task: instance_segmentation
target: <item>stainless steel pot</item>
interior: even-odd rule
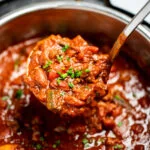
[[[51,2],[39,3],[24,7],[14,11],[4,16],[0,20],[0,52],[9,46],[32,37],[41,36],[47,35],[53,33],[67,35],[67,36],[80,34],[81,35],[87,35],[93,37],[97,41],[101,41],[106,39],[100,37],[103,35],[110,38],[112,42],[113,42],[128,22],[129,22],[130,18],[123,14],[109,8],[104,7],[89,3],[83,2],[67,2]],[[140,25],[137,29],[131,36],[126,43],[130,50],[126,51],[132,58],[136,60],[140,66],[150,74],[150,32]]]

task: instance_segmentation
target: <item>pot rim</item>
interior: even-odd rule
[[[21,7],[6,14],[1,17],[0,18],[0,27],[12,20],[23,15],[33,12],[42,10],[51,9],[76,9],[88,11],[99,13],[103,14],[108,16],[119,20],[126,24],[131,21],[131,17],[128,16],[118,11],[111,8],[109,8],[105,6],[95,4],[88,2],[84,2],[62,1],[59,1],[55,2],[39,2],[32,4],[31,4]],[[142,25],[140,25],[135,29],[139,32],[147,39],[150,40],[150,32]]]

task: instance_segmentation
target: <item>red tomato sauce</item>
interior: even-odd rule
[[[136,150],[141,149],[149,150],[149,140],[150,136],[149,129],[149,125],[150,87],[149,80],[129,57],[124,54],[119,55],[111,69],[108,82],[108,94],[98,104],[99,111],[93,110],[93,114],[98,113],[103,118],[101,122],[97,122],[97,118],[93,116],[90,121],[81,116],[77,116],[73,118],[65,118],[51,112],[43,105],[42,105],[32,93],[24,82],[24,78],[23,77],[26,71],[26,66],[28,55],[39,39],[32,39],[8,48],[0,54],[0,148],[7,149],[10,145],[13,149],[22,150],[51,150],[55,149],[66,150],[80,150],[84,149],[97,150],[102,150],[106,149],[109,150],[132,149]],[[56,73],[52,74],[49,74],[50,79],[56,78]],[[107,43],[101,47],[102,52],[107,47]],[[98,124],[99,128],[92,126],[93,123]]]

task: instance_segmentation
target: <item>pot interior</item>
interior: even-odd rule
[[[87,38],[91,41],[98,46],[102,43],[109,40],[112,45],[116,38],[126,25],[125,21],[124,21],[117,17],[104,11],[100,10],[95,11],[94,8],[90,9],[86,9],[83,5],[80,9],[74,8],[73,7],[69,8],[61,8],[61,7],[41,9],[41,10],[30,11],[14,17],[15,18],[10,19],[0,27],[0,51],[4,50],[9,46],[33,37],[39,37],[48,35],[53,34],[60,34],[69,37],[73,37],[79,34]],[[149,38],[144,36],[144,33],[138,31],[134,31],[134,33],[130,36],[125,45],[122,49],[135,60],[142,69],[146,70],[147,73],[150,73],[150,45]]]

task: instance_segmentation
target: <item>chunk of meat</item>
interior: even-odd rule
[[[14,150],[18,147],[17,146],[16,144],[8,144],[0,146],[0,150]]]
[[[106,84],[108,77],[110,69],[109,55],[101,53],[98,47],[89,44],[80,36],[78,36],[73,39],[63,38],[59,35],[52,35],[47,38],[37,43],[30,55],[28,59],[27,73],[25,77],[25,81],[29,86],[30,89],[39,100],[50,110],[61,115],[68,115],[75,116],[82,115],[92,106],[90,106],[93,101],[96,103],[95,97],[101,98],[107,94],[107,86]]]
[[[46,74],[41,68],[34,68],[36,69],[32,70],[31,74],[31,78],[34,79],[34,83],[38,86],[44,88],[46,88],[48,86],[48,82]]]

